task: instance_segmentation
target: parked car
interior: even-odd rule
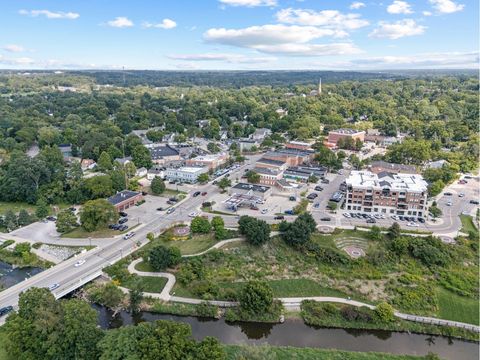
[[[454,195],[450,192],[445,192],[444,195],[447,196],[451,196]]]
[[[124,217],[125,218],[121,218],[118,222],[119,224],[123,224],[127,222],[128,222],[128,218]]]
[[[294,196],[290,196],[289,199],[291,201],[296,201],[296,197]]]
[[[417,220],[421,223],[425,223],[425,219],[421,217],[417,217],[419,218]]]
[[[460,193],[458,196],[458,197],[462,198],[466,195],[464,193]]]
[[[159,207],[155,210],[159,211],[163,211],[165,209],[163,207]]]
[[[170,214],[174,212],[176,210],[174,209],[176,208],[172,207],[170,208],[165,212],[168,214]]]
[[[268,211],[268,209],[262,209],[261,212],[261,214],[266,214]]]
[[[175,203],[179,201],[178,200],[176,197],[170,197],[169,200],[170,201]]]
[[[312,200],[318,197],[318,194],[314,193],[312,193],[308,195],[307,198],[311,200]]]
[[[315,203],[313,207],[315,208],[319,208],[320,204],[319,203]]]
[[[257,206],[252,204],[250,207],[251,210],[259,210],[259,208]]]
[[[479,201],[477,200],[470,200],[469,203],[472,204],[478,205],[479,203]]]
[[[414,222],[411,222],[407,223],[407,226],[412,227],[419,227],[419,224],[418,224]]]
[[[324,221],[331,221],[331,218],[327,217],[323,217],[319,220]]]
[[[78,260],[74,265],[74,267],[79,267],[85,263],[87,261],[83,259],[80,260]]]
[[[294,211],[292,210],[285,210],[284,213],[288,215],[294,215]]]
[[[316,186],[315,186],[314,190],[317,191],[323,191],[323,187],[322,187],[318,185]]]
[[[351,218],[351,215],[348,213],[343,213],[343,216],[347,218]]]
[[[193,217],[192,218],[197,216],[198,214],[196,212],[192,212],[188,214],[189,217]]]
[[[127,213],[122,211],[123,212],[119,212],[119,215],[122,217],[126,217],[129,215]]]
[[[327,179],[323,179],[322,178],[321,183],[325,184],[329,184],[331,182]]]
[[[202,196],[206,196],[207,194],[207,192],[202,192],[201,194]]]
[[[13,312],[13,307],[11,306],[8,306],[0,308],[0,316],[3,316],[11,312],[12,310]]]
[[[127,230],[128,229],[128,225],[119,225],[118,229],[116,229],[122,232]]]
[[[283,220],[286,218],[282,215],[278,215],[274,217],[274,220]]]
[[[197,191],[193,193],[193,197],[196,197],[200,195],[202,193],[199,191]]]
[[[131,238],[135,235],[135,232],[132,231],[130,232],[126,234],[125,234],[123,238],[126,240],[130,239]]]
[[[48,216],[46,219],[49,221],[56,221],[57,220],[55,216]]]
[[[452,206],[453,204],[451,201],[447,202],[446,206],[447,205],[448,206]]]
[[[369,218],[365,221],[368,223],[376,223],[376,220],[373,218]]]

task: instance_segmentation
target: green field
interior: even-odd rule
[[[452,320],[479,325],[479,304],[477,299],[463,297],[441,288],[438,291],[439,311],[437,317],[444,319]]]
[[[87,232],[83,227],[79,227],[67,233],[64,234],[60,237],[67,238],[109,238],[117,235],[124,234],[131,231],[135,229],[140,224],[136,224],[130,227],[126,230],[122,232],[115,230],[107,228],[91,232]]]
[[[468,234],[469,233],[478,231],[478,230],[474,224],[473,219],[471,216],[462,214],[460,217],[462,224],[461,232]]]
[[[154,293],[161,293],[167,282],[167,279],[162,277],[146,276],[137,276],[128,281],[124,282],[122,285],[127,288],[131,287],[134,281],[138,281],[140,287],[142,291]]]

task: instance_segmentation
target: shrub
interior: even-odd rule
[[[394,319],[394,311],[393,307],[389,304],[385,302],[380,302],[375,308],[375,313],[377,318],[380,322],[384,322],[384,323],[393,321]]]
[[[211,225],[209,221],[205,218],[200,216],[196,216],[191,222],[190,228],[191,228],[192,233],[196,233],[205,234],[209,233],[211,229]]]
[[[148,254],[147,262],[151,265],[154,270],[159,271],[176,265],[180,262],[181,258],[181,254],[179,249],[175,247],[168,248],[164,246],[160,245],[152,248]]]
[[[255,314],[259,314],[267,312],[271,309],[273,302],[273,290],[267,283],[259,281],[250,281],[244,286],[239,295],[240,305],[243,310],[249,313]]]

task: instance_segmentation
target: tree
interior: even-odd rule
[[[250,170],[249,170],[246,175],[249,183],[255,184],[259,183],[260,179],[260,175],[254,171]]]
[[[105,152],[102,152],[97,162],[98,169],[101,171],[108,171],[113,169],[112,160],[108,152],[104,151]]]
[[[154,270],[159,271],[164,270],[171,267],[176,265],[180,262],[181,258],[181,254],[179,249],[175,247],[171,247],[169,248],[162,245],[154,247],[149,251],[147,260]]]
[[[13,211],[11,210],[7,210],[4,217],[4,223],[8,231],[9,230],[10,231],[16,229],[18,226],[18,221],[17,217]]]
[[[232,185],[230,184],[232,184],[230,179],[226,177],[224,177],[218,181],[217,186],[223,191],[221,192],[226,191],[224,190]]]
[[[215,237],[217,240],[221,240],[225,238],[227,232],[226,231],[224,221],[222,217],[218,216],[214,216],[211,221],[211,224],[213,228],[215,233]]]
[[[152,167],[152,162],[150,152],[145,146],[141,145],[136,145],[132,150],[132,154],[131,152],[133,162],[137,168],[144,167],[148,169]]]
[[[374,311],[376,316],[379,321],[385,323],[390,322],[394,320],[394,311],[393,307],[389,304],[385,302],[381,302],[376,306]]]
[[[438,207],[436,202],[434,201],[431,206],[430,205],[429,211],[433,216],[433,217],[437,218],[443,215],[442,210]]]
[[[80,221],[82,226],[85,230],[89,232],[97,230],[102,228],[106,228],[109,224],[114,223],[118,220],[118,214],[114,206],[104,199],[99,199],[86,202],[83,206],[80,212]]]
[[[28,212],[24,209],[21,209],[18,215],[18,217],[17,222],[19,226],[25,226],[31,223],[32,222],[32,218]]]
[[[435,196],[441,193],[444,187],[445,187],[445,183],[441,180],[439,179],[432,183],[428,186],[428,192],[431,197]]]
[[[207,145],[207,150],[211,152],[212,153],[218,153],[220,150],[219,146],[216,143],[210,142]]]
[[[327,208],[331,210],[331,211],[335,211],[336,210],[338,206],[337,202],[331,201],[329,201],[327,205]]]
[[[244,215],[240,217],[238,224],[239,224],[239,232],[246,237],[247,242],[253,245],[260,245],[266,242],[270,239],[270,234],[271,230],[269,225],[265,221]]]
[[[124,294],[122,290],[112,282],[103,285],[96,289],[93,295],[94,300],[100,304],[105,306],[110,309],[117,310],[124,301]]]
[[[67,209],[60,212],[58,215],[56,223],[56,228],[59,233],[66,233],[70,231],[74,228],[78,226],[77,219],[76,215],[71,211]]]
[[[114,193],[112,179],[107,175],[99,175],[101,176],[96,176],[89,178],[85,180],[85,187],[88,191],[92,199],[102,198],[110,196]]]
[[[203,173],[199,175],[197,179],[199,183],[203,184],[209,181],[209,177],[208,173]]]
[[[313,218],[309,213],[304,213],[298,217],[293,223],[282,223],[281,229],[282,233],[281,236],[284,241],[291,246],[301,246],[307,243],[310,239],[311,234],[315,231],[316,227],[316,223]]]
[[[127,187],[127,181],[125,172],[121,169],[116,169],[109,172],[109,175],[112,182],[112,187],[115,192],[125,190]]]
[[[143,294],[142,292],[143,290],[141,286],[139,281],[135,281],[129,290],[129,309],[132,314],[136,314],[139,313],[140,309],[140,305],[143,299]]]
[[[371,227],[369,234],[370,239],[375,240],[377,241],[382,239],[383,237],[381,230],[379,227],[374,225],[374,226]]]
[[[239,295],[240,307],[248,313],[253,314],[257,314],[268,313],[271,308],[273,304],[273,291],[271,287],[265,282],[257,281],[249,281],[242,289]]]
[[[395,222],[389,227],[388,231],[388,235],[390,239],[395,239],[401,236],[401,229],[398,223],[396,222]]]
[[[37,218],[41,219],[45,218],[48,214],[49,211],[48,206],[46,202],[43,198],[40,198],[37,202],[37,206],[36,211],[35,213]]]
[[[311,183],[315,184],[316,183],[320,180],[319,179],[318,177],[314,175],[310,175],[308,179],[308,182]]]
[[[22,242],[15,245],[13,252],[14,255],[17,256],[21,256],[25,253],[30,253],[31,251],[31,247],[30,243],[26,242]]]
[[[211,225],[207,219],[203,217],[200,216],[194,217],[191,222],[190,228],[192,232],[193,233],[198,233],[205,234],[209,233],[211,229]]]
[[[166,187],[166,186],[163,180],[159,177],[155,176],[153,180],[151,181],[151,185],[150,187],[153,194],[156,195],[162,194],[165,191]]]

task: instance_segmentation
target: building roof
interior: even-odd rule
[[[270,175],[275,175],[275,176],[283,172],[280,170],[279,170],[268,168],[255,167],[253,170],[255,172],[259,174]]]
[[[203,167],[192,167],[184,166],[186,167],[181,167],[177,169],[167,169],[167,170],[188,173],[195,173],[206,169]]]
[[[247,190],[251,190],[255,192],[265,193],[266,192],[270,189],[270,187],[262,185],[258,185],[246,183],[239,183],[232,187],[232,189]]]
[[[391,170],[393,173],[398,172],[403,171],[401,172],[415,173],[416,171],[416,167],[412,165],[396,164],[383,161],[375,161],[370,164],[370,167],[378,167]]]
[[[319,176],[319,177],[324,176],[326,172],[326,168],[314,167],[305,167],[299,166],[297,167],[290,167],[285,171],[285,175],[290,175],[297,176],[308,177],[312,175]]]
[[[123,165],[128,162],[131,162],[132,161],[132,157],[128,156],[130,157],[119,158],[115,158],[114,161],[114,162],[118,162]]]
[[[122,202],[137,196],[141,194],[138,192],[128,190],[124,190],[120,192],[118,192],[112,196],[107,199],[112,205],[116,205]]]
[[[330,131],[329,133],[341,134],[348,135],[352,135],[356,134],[365,133],[365,131],[361,131],[354,129],[340,128],[342,129],[338,129]]]
[[[172,147],[168,145],[164,146],[157,146],[147,148],[149,149],[152,160],[156,160],[171,156],[177,156],[179,155],[179,151]]]
[[[374,189],[380,189],[388,187],[392,190],[402,191],[421,192],[427,191],[427,187],[428,185],[421,175],[383,172],[377,175],[377,174],[367,171],[352,171],[350,175],[346,180],[347,185],[349,185],[355,188]]]
[[[266,158],[259,158],[261,159],[257,160],[257,163],[269,164],[270,165],[280,166],[285,165],[285,163],[284,161],[268,159]]]

